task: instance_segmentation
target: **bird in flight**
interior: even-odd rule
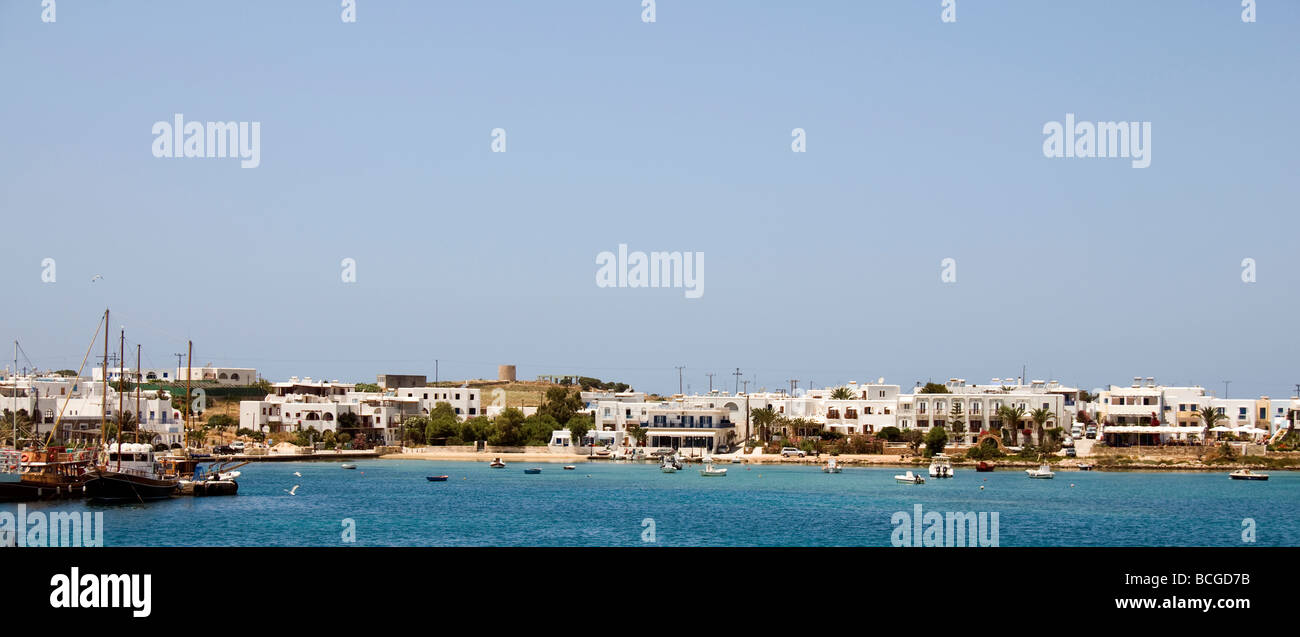
[[[101,274],[97,274],[92,277],[91,282],[92,283],[93,283],[98,280],[103,278]]]
[[[302,473],[296,471],[292,474],[297,477],[301,477]]]
[[[294,485],[292,489],[290,490],[282,490],[292,496],[296,496],[296,491],[299,487],[301,485]]]

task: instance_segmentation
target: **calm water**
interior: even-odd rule
[[[343,518],[355,520],[357,545],[641,546],[644,518],[653,518],[657,544],[697,546],[889,546],[892,514],[921,504],[925,511],[998,512],[1001,546],[1241,545],[1242,519],[1255,519],[1258,545],[1300,546],[1300,474],[1274,471],[1269,482],[1232,481],[1222,473],[1146,473],[1062,472],[1053,480],[1029,480],[1021,470],[980,474],[959,468],[956,478],[912,486],[893,483],[898,469],[846,468],[842,474],[828,476],[815,467],[730,465],[727,478],[701,478],[695,464],[676,474],[663,474],[652,464],[583,463],[573,472],[547,463],[540,475],[525,475],[521,463],[491,470],[484,462],[358,461],[358,470],[344,470],[332,462],[256,463],[243,468],[238,497],[179,498],[145,505],[94,506],[83,502],[28,505],[30,511],[83,510],[103,511],[105,545],[342,546]],[[427,483],[425,475],[451,475],[447,483]],[[15,511],[16,504],[4,504],[0,510]],[[296,496],[286,491],[299,484]]]

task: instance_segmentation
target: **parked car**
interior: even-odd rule
[[[1076,424],[1072,427],[1071,432],[1071,436],[1076,439],[1083,437],[1083,430],[1082,426]]]
[[[242,452],[245,448],[245,443],[242,441],[235,441],[228,446],[236,453]]]
[[[1096,439],[1097,435],[1097,427],[1094,425],[1089,425],[1086,430],[1086,439]]]
[[[1065,448],[1065,453],[1066,457],[1077,457],[1076,449],[1072,447]]]
[[[805,452],[797,448],[793,447],[783,447],[780,452],[781,457],[787,457],[796,456],[802,458],[806,456]]]
[[[227,455],[235,453],[235,450],[231,446],[227,445],[220,445],[213,448],[212,453],[218,455]]]

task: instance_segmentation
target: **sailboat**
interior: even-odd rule
[[[138,443],[125,444],[119,439],[124,435],[119,426],[117,443],[110,445],[106,442],[108,383],[107,360],[108,344],[106,328],[104,351],[105,370],[101,408],[101,440],[106,440],[100,455],[102,463],[94,472],[94,479],[87,485],[87,495],[95,502],[143,502],[167,499],[178,493],[180,482],[179,476],[166,472],[151,445]],[[123,422],[124,404],[124,393],[119,391],[118,423]],[[123,359],[119,378],[125,379]],[[124,355],[124,329],[121,335],[121,347]],[[104,322],[107,327],[109,314],[106,309]],[[186,409],[186,430],[188,426],[189,409]],[[187,401],[189,377],[187,373]],[[192,341],[189,352],[192,357]]]
[[[17,423],[17,408],[14,416],[12,433],[14,448],[0,450],[0,501],[8,502],[81,497],[92,478],[88,470],[93,458],[90,450],[74,449],[49,445],[59,428],[63,412],[72,396],[69,392],[60,411],[50,435],[43,446],[35,446],[25,449],[21,448],[21,437]],[[12,396],[16,398],[18,389],[17,379],[13,378]],[[16,370],[18,345],[16,340],[14,365]],[[98,335],[98,328],[92,339],[92,346]]]

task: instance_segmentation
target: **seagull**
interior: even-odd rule
[[[290,490],[282,490],[292,496],[296,496],[296,491],[299,487],[301,485],[294,485],[294,487]]]
[[[301,477],[302,473],[296,471],[292,474],[297,477]]]
[[[91,282],[92,283],[93,283],[98,280],[103,278],[101,274],[97,274],[92,277]]]

